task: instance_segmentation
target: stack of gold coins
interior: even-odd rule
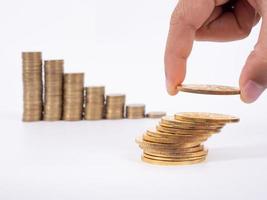
[[[104,115],[105,101],[105,87],[103,86],[93,86],[89,87],[86,87],[85,90],[86,95],[85,98],[85,106],[84,119],[87,120],[98,120],[103,119]]]
[[[126,96],[123,94],[110,94],[106,96],[106,119],[119,119],[124,118],[124,112],[125,102]]]
[[[143,104],[128,104],[126,107],[126,117],[129,119],[137,119],[144,118],[145,116],[145,105]]]
[[[75,121],[82,120],[83,114],[84,91],[84,73],[67,73],[65,74],[64,75],[64,89],[63,110],[63,120],[71,121]]]
[[[44,120],[51,121],[61,120],[62,116],[63,96],[63,81],[64,65],[64,61],[62,60],[46,60],[45,63],[44,67],[45,71],[45,96],[44,101],[45,99],[44,108]]]
[[[43,86],[42,83],[42,56],[41,52],[24,52],[22,53],[23,65],[23,98],[24,102],[23,107],[24,105],[23,116],[23,121],[38,121],[42,119],[43,104],[42,97]]]
[[[206,159],[207,151],[202,144],[213,134],[220,132],[226,123],[234,122],[238,122],[239,118],[232,116],[210,113],[179,113],[174,116],[164,116],[156,129],[150,129],[140,138],[136,140],[140,147],[143,151],[142,160],[148,163],[163,165],[180,165],[193,164],[202,162]]]

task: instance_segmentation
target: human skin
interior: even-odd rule
[[[246,61],[240,76],[239,84],[241,91],[241,98],[244,102],[249,103],[255,102],[267,87],[267,0],[180,0],[177,5],[171,16],[170,26],[165,53],[165,66],[166,84],[167,90],[170,95],[177,95],[177,91],[176,87],[184,81],[186,73],[186,66],[187,60],[190,55],[194,41],[205,41],[224,42],[238,40],[246,38],[250,33],[252,29],[259,21],[262,17],[262,22],[258,40]]]

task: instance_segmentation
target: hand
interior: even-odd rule
[[[248,57],[240,77],[241,98],[244,102],[249,103],[254,102],[261,94],[267,86],[267,0],[184,0],[180,0],[171,17],[170,27],[165,55],[165,69],[167,90],[171,96],[177,94],[176,86],[183,82],[186,74],[186,63],[192,49],[194,40],[207,41],[215,41],[222,42],[242,39],[248,36],[252,29],[259,21],[262,16],[262,25],[258,40],[253,50]]]

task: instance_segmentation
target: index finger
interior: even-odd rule
[[[216,6],[221,5],[225,3],[230,0],[180,0],[175,9],[172,15],[165,53],[165,70],[167,90],[170,95],[174,95],[177,94],[176,86],[182,83],[185,77],[186,71],[186,65],[187,59],[191,52],[193,46],[193,42],[195,38],[196,31],[203,25],[212,13]]]

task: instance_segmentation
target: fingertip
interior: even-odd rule
[[[242,101],[247,104],[249,104],[254,103],[250,101],[241,93],[240,97],[241,101]]]
[[[176,58],[170,58],[170,56],[166,59],[165,60],[165,70],[166,84],[166,88],[169,95],[173,96],[177,94],[178,92],[177,86],[179,85],[184,81],[186,73],[186,59]]]
[[[241,86],[241,100],[245,103],[250,104],[256,101],[263,92],[264,92],[265,89],[266,88],[256,82],[252,80],[250,80],[246,82],[242,88]]]
[[[166,88],[169,95],[173,96],[177,94],[178,92],[178,91],[175,85],[171,83],[167,80],[166,81]]]
[[[169,95],[174,96],[177,94],[178,94],[178,90],[172,89],[173,88],[169,89],[171,88],[167,88],[167,91]]]

